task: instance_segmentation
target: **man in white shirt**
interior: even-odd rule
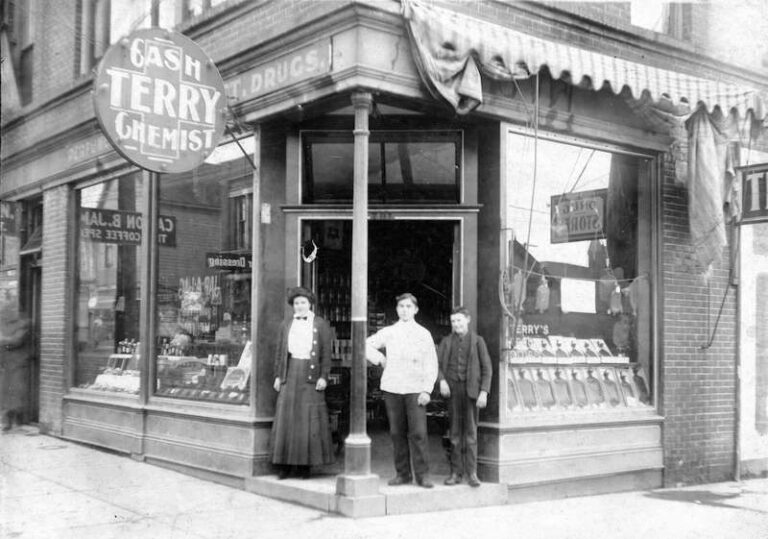
[[[394,460],[397,476],[389,481],[389,485],[402,485],[411,483],[414,476],[418,485],[428,489],[434,487],[428,477],[428,440],[426,410],[438,374],[438,361],[433,339],[429,331],[414,320],[418,307],[417,299],[409,292],[396,297],[399,321],[382,329],[366,340],[366,356],[369,361],[384,367],[380,383],[384,398],[394,449]],[[413,473],[411,473],[411,455],[413,459]],[[381,353],[380,349],[386,349],[386,355]]]

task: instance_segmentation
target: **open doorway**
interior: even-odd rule
[[[460,286],[460,222],[456,220],[386,220],[369,222],[368,279],[368,336],[396,321],[395,296],[408,291],[417,297],[419,305],[416,321],[430,331],[436,344],[450,332],[450,309],[458,302]],[[302,242],[305,260],[302,266],[302,284],[314,290],[317,296],[316,312],[330,322],[334,330],[333,363],[326,397],[331,415],[331,422],[340,457],[348,430],[350,365],[351,361],[351,247],[352,223],[348,220],[304,220],[302,228]],[[389,436],[385,409],[379,385],[381,367],[368,365],[367,429],[372,441],[372,471],[383,477],[394,475],[392,446]],[[436,389],[427,410],[430,439],[430,473],[434,476],[447,475],[449,471],[446,433],[448,425],[445,403]],[[343,466],[343,458],[338,458],[336,467],[340,473]],[[316,245],[315,259],[309,261]]]

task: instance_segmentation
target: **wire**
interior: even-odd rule
[[[714,341],[719,324],[726,299],[729,291],[732,285],[734,271],[735,269],[731,259],[727,284],[721,302],[715,322],[715,324],[707,343],[699,347],[699,350],[706,350],[710,348]],[[734,242],[734,251],[738,251],[740,244],[740,235],[736,233],[736,238]],[[708,326],[709,324],[709,301],[710,295],[708,290],[707,298],[708,302],[707,314]],[[708,281],[708,289],[709,287],[709,279]],[[709,333],[709,326],[707,329]]]
[[[539,109],[540,73],[537,71],[535,82],[535,94],[533,123],[534,129],[534,144],[533,173],[531,191],[531,199],[528,223],[527,236],[525,247],[525,253],[523,267],[525,272],[529,272],[528,267],[529,250],[531,233],[531,228],[535,198],[537,180],[539,135],[538,131],[539,125]],[[513,316],[512,339],[513,348],[515,343],[519,316]],[[521,298],[516,298],[515,315],[521,312],[524,299],[524,294],[519,294]],[[524,273],[523,283],[527,283],[529,277],[529,273]]]
[[[527,272],[529,276],[545,277],[549,279],[571,279],[592,282],[599,283],[604,281],[604,278],[588,278],[576,276],[570,276],[566,274],[558,274],[538,272],[531,269]],[[632,278],[616,278],[615,276],[611,276],[611,280],[616,282],[617,284],[622,283],[631,283],[640,279],[644,279],[650,276],[646,273],[642,273]],[[524,268],[518,266],[512,265],[512,269],[519,271],[523,271]]]

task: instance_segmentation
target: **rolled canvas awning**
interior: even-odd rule
[[[750,110],[756,119],[763,120],[768,112],[768,92],[727,82],[711,80],[628,60],[567,44],[541,38],[473,17],[413,0],[401,0],[407,28],[415,51],[414,58],[424,81],[433,94],[443,97],[460,113],[468,113],[483,102],[481,73],[498,80],[526,78],[546,65],[556,78],[566,71],[575,84],[588,76],[594,88],[600,88],[606,81],[617,94],[626,86],[638,100],[646,90],[654,101],[667,98],[675,104],[687,102],[693,108],[701,101],[711,110],[718,105],[725,114],[735,108],[742,117]]]
[[[526,79],[546,65],[555,78],[568,72],[572,83],[578,84],[587,77],[596,90],[608,82],[615,93],[621,93],[626,86],[631,92],[630,107],[647,120],[667,124],[674,141],[670,149],[675,161],[676,180],[688,188],[690,233],[695,257],[705,273],[720,256],[726,243],[724,207],[738,189],[726,149],[729,137],[723,118],[734,110],[743,118],[750,112],[759,132],[768,129],[768,92],[741,84],[712,80],[602,53],[597,51],[537,37],[490,22],[414,0],[401,0],[403,15],[412,45],[414,61],[427,88],[437,98],[443,97],[460,114],[466,114],[483,103],[482,74],[498,80]],[[723,116],[708,114],[717,107]],[[686,144],[687,152],[679,151]]]

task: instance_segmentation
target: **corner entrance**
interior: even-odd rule
[[[450,332],[450,310],[460,296],[460,220],[448,220],[408,219],[408,220],[369,221],[368,286],[368,336],[396,321],[395,297],[406,291],[418,297],[419,310],[415,320],[430,331],[436,343]],[[338,454],[337,463],[326,472],[335,474],[343,471],[344,440],[348,432],[351,355],[351,243],[352,223],[348,220],[304,220],[302,226],[302,284],[314,290],[317,296],[316,312],[330,322],[334,331],[332,368],[326,395]],[[381,367],[369,365],[367,371],[367,394],[366,398],[367,432],[371,439],[371,471],[384,479],[394,476],[393,454],[384,404],[379,386]],[[430,439],[430,474],[436,482],[449,473],[446,404],[436,389],[427,410]]]

